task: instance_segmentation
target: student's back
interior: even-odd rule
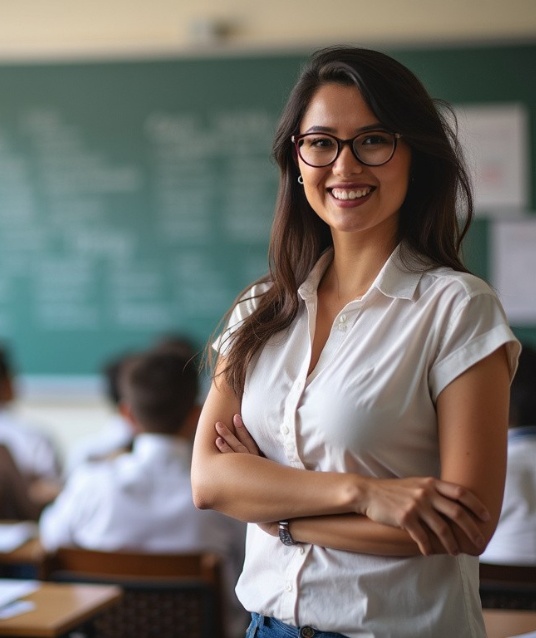
[[[216,512],[200,511],[193,505],[190,478],[191,441],[198,414],[197,406],[198,378],[194,367],[177,351],[153,351],[131,358],[121,373],[122,411],[133,427],[134,440],[132,451],[108,460],[84,465],[72,472],[64,489],[53,504],[46,508],[40,519],[41,542],[48,551],[63,546],[75,546],[91,549],[116,551],[129,550],[165,553],[186,552],[204,550],[215,551],[224,557],[228,589],[240,632],[243,626],[241,609],[232,592],[242,565],[245,525]],[[236,634],[231,626],[231,636]]]
[[[190,445],[177,437],[142,432],[136,436],[132,451],[110,460],[86,465],[73,473],[55,503],[44,511],[40,524],[42,544],[48,549],[71,545],[100,550],[144,550],[154,552],[174,552],[207,549],[226,551],[234,535],[243,536],[243,525],[216,513],[197,510],[192,503],[190,479]]]

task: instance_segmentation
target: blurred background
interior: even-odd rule
[[[164,0],[0,0],[0,341],[9,347],[16,366],[19,391],[16,410],[42,424],[66,454],[79,438],[102,427],[111,409],[103,393],[101,368],[108,359],[121,352],[143,348],[166,334],[187,334],[201,350],[241,287],[265,271],[267,242],[278,177],[268,155],[279,112],[303,62],[314,48],[341,43],[377,48],[391,54],[416,72],[433,96],[448,99],[456,108],[477,191],[478,217],[465,247],[469,266],[503,292],[505,305],[517,335],[536,343],[535,225],[534,167],[536,100],[536,2],[532,0],[377,0],[371,1],[261,0],[176,1]]]

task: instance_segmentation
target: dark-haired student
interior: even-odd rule
[[[122,409],[135,434],[132,451],[98,463],[85,464],[71,474],[64,489],[54,503],[45,509],[40,520],[40,538],[45,549],[54,550],[61,546],[75,546],[91,549],[112,551],[129,550],[168,553],[208,550],[217,552],[225,558],[230,610],[229,636],[239,636],[245,626],[243,610],[234,596],[234,586],[242,563],[245,528],[243,524],[215,512],[201,512],[193,506],[190,479],[191,442],[198,416],[197,400],[198,380],[196,368],[183,356],[172,349],[144,353],[131,358],[122,371],[120,383]]]
[[[103,429],[82,439],[74,445],[67,458],[65,466],[65,476],[69,476],[73,470],[88,462],[96,462],[129,450],[132,443],[133,435],[132,429],[125,416],[121,413],[120,378],[122,369],[134,354],[128,351],[116,355],[107,360],[102,367],[103,388],[112,412]]]

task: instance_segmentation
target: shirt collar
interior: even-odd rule
[[[403,261],[401,255],[401,245],[399,244],[387,260],[371,286],[386,296],[394,298],[412,299],[418,284],[422,276],[422,264],[417,271],[418,263],[410,258],[406,259],[407,265]],[[315,295],[321,279],[333,258],[333,251],[331,247],[322,254],[305,281],[298,289],[298,293],[304,301]]]
[[[191,445],[186,441],[177,436],[170,435],[149,433],[144,432],[135,436],[133,447],[133,451],[136,456],[140,458],[150,458],[156,455],[160,456],[165,455],[169,455],[180,458],[184,463],[189,463],[191,456]]]

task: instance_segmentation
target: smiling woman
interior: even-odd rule
[[[281,117],[272,150],[280,168],[280,184],[271,236],[270,273],[241,294],[226,318],[226,328],[215,342],[217,357],[213,380],[197,430],[192,471],[195,505],[215,509],[249,523],[246,559],[236,592],[253,617],[247,638],[313,637],[482,638],[485,634],[478,592],[478,558],[498,523],[504,481],[509,382],[515,370],[519,348],[496,296],[486,283],[468,273],[457,252],[472,216],[471,191],[454,136],[422,84],[406,67],[378,51],[336,46],[316,53],[302,72]]]
[[[397,217],[407,192],[411,159],[410,147],[403,140],[397,145],[399,135],[379,131],[380,123],[356,86],[346,86],[331,82],[320,86],[310,101],[301,122],[300,129],[303,133],[295,138],[298,142],[298,163],[307,200],[315,212],[330,228],[334,242],[338,241],[337,232],[368,232],[367,243],[373,240],[370,234],[376,226],[385,259],[396,245],[398,223],[397,219],[388,220],[392,215]],[[377,272],[369,272],[367,281],[346,280],[355,294],[363,294],[372,282]],[[329,158],[324,150],[326,138],[328,142]],[[319,131],[331,132],[331,136],[319,135]],[[387,238],[387,226],[391,227],[392,236]],[[361,243],[363,237],[354,236],[354,240]],[[309,144],[313,140],[312,150]]]

